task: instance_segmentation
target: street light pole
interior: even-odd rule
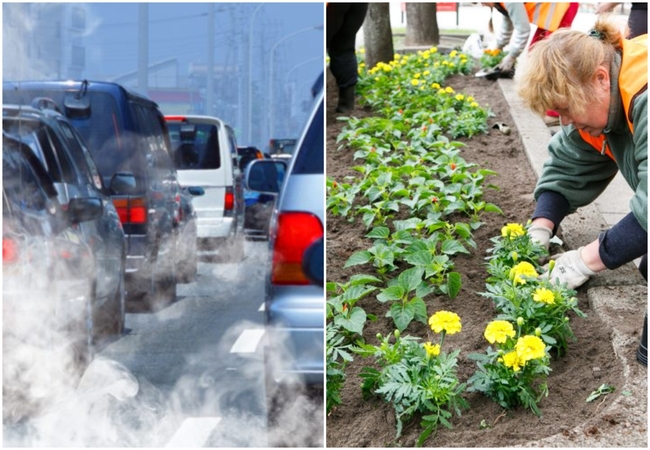
[[[274,114],[273,113],[273,78],[274,56],[275,51],[279,44],[301,33],[312,30],[323,30],[323,25],[319,25],[302,29],[289,34],[285,36],[276,42],[272,48],[270,54],[270,65],[269,88],[269,106],[268,110],[269,118],[269,132],[271,139],[273,136],[273,131],[274,127],[273,118]]]
[[[294,70],[311,62],[319,60],[319,61],[323,61],[323,57],[315,57],[302,62],[297,64],[293,67],[286,73],[285,80],[285,84],[288,84],[288,82],[290,75]]]
[[[252,76],[253,44],[252,35],[253,37],[253,28],[255,16],[258,11],[265,4],[261,2],[252,13],[249,25],[249,48],[248,55],[249,59],[248,64],[248,85],[249,83],[248,92],[248,145],[252,145],[252,120],[253,112],[252,108],[253,86]]]

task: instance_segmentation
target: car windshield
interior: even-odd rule
[[[324,168],[324,106],[322,101],[321,101],[306,133],[296,160],[292,173],[299,174],[324,174]]]
[[[217,126],[210,124],[196,124],[195,136],[193,141],[182,141],[180,131],[182,122],[169,121],[168,125],[170,140],[172,145],[175,165],[177,170],[187,170],[218,169],[221,165]]]

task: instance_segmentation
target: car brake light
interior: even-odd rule
[[[285,212],[279,214],[278,219],[277,233],[274,241],[272,273],[272,283],[280,285],[307,285],[311,283],[302,272],[302,265],[303,255],[308,246],[323,235],[323,227],[318,217],[310,213],[298,212]]]
[[[3,243],[2,247],[3,255],[3,264],[10,264],[16,262],[18,258],[18,245],[14,239],[8,238],[3,237]]]
[[[224,202],[224,206],[225,210],[233,210],[234,206],[234,197],[233,188],[229,186],[226,188]]]
[[[121,223],[142,224],[147,223],[147,210],[145,198],[119,198],[113,199],[113,203],[119,215]]]

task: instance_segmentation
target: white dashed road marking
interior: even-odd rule
[[[248,329],[243,331],[234,344],[231,349],[229,353],[254,353],[265,331],[264,329]]]
[[[204,447],[209,436],[219,423],[222,418],[216,417],[194,417],[185,419],[172,438],[167,444],[165,448],[199,448]]]

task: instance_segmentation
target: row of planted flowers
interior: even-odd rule
[[[378,395],[394,405],[398,437],[404,422],[417,413],[422,414],[420,445],[441,425],[451,427],[451,414],[469,406],[461,394],[468,388],[456,376],[459,349],[449,353],[442,351],[445,335],[461,332],[460,317],[451,311],[439,311],[429,317],[424,296],[440,293],[454,299],[461,290],[461,276],[454,269],[454,256],[476,246],[471,235],[481,225],[480,215],[485,212],[500,212],[499,208],[482,200],[485,178],[495,173],[467,162],[460,156],[462,144],[449,141],[447,137],[470,136],[487,130],[486,121],[490,111],[480,107],[472,97],[441,86],[452,73],[468,74],[473,63],[462,53],[439,54],[435,48],[415,55],[396,55],[394,61],[367,70],[361,61],[359,88],[361,102],[371,106],[379,116],[361,119],[348,118],[338,141],[355,151],[354,158],[361,163],[353,168],[359,175],[342,180],[327,179],[327,208],[330,214],[344,216],[351,222],[360,216],[372,244],[368,249],[352,254],[344,266],[373,266],[375,274],[356,274],[346,283],[327,282],[327,411],[341,403],[340,392],[345,380],[345,369],[355,354],[374,358],[374,366],[362,369],[364,395]],[[470,390],[481,391],[506,408],[521,404],[540,414],[536,404],[547,391],[544,378],[549,371],[548,348],[555,346],[560,353],[566,349],[566,339],[572,335],[565,314],[569,309],[580,313],[571,292],[536,278],[532,271],[539,269],[539,257],[546,251],[530,242],[525,232],[511,224],[497,239],[488,266],[490,276],[486,296],[493,299],[500,315],[486,327],[485,338],[497,348],[488,347],[486,354],[468,356],[477,361],[478,369],[468,381]],[[366,344],[362,337],[366,321],[379,319],[366,313],[357,302],[371,295],[387,306],[386,318],[392,319],[396,329],[390,336],[378,335],[379,345]],[[440,342],[420,342],[420,338],[403,334],[412,321],[428,324],[432,331],[440,335]]]

